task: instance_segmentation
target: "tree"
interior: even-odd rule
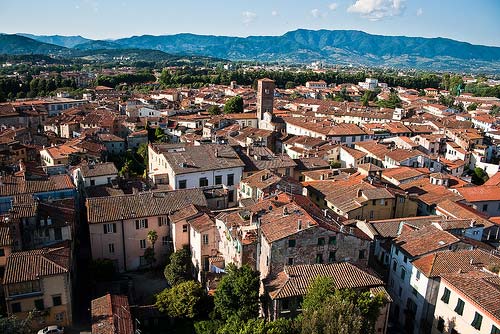
[[[171,318],[185,318],[192,319],[197,317],[200,313],[201,306],[205,295],[204,291],[200,283],[195,281],[187,281],[178,284],[169,289],[166,289],[156,295],[156,302],[155,304],[161,312],[168,314]]]
[[[158,126],[155,130],[154,135],[156,143],[157,142],[163,142],[165,139],[165,134],[163,130],[159,127]]]
[[[211,115],[217,115],[221,114],[221,110],[219,106],[215,105],[210,106],[207,110],[207,112]]]
[[[498,116],[496,115],[500,114],[500,106],[498,105],[494,105],[490,110],[489,114],[492,116]]]
[[[236,113],[243,113],[244,102],[242,97],[238,95],[231,98],[227,100],[224,106],[224,112],[225,114]]]
[[[472,178],[472,183],[476,185],[481,185],[485,183],[489,178],[488,174],[482,169],[480,167],[476,167],[473,171]]]
[[[175,252],[170,255],[170,263],[165,267],[164,271],[164,275],[170,285],[173,286],[188,280],[192,278],[191,274],[192,270],[191,256],[190,251],[186,248],[184,248]]]
[[[472,103],[467,107],[467,111],[472,111],[477,109],[478,105],[478,104],[474,102]]]
[[[288,81],[287,83],[286,81],[285,88],[286,89],[292,89],[296,87],[297,85],[296,83],[292,81]]]
[[[246,320],[258,316],[259,304],[259,273],[254,271],[247,265],[238,268],[231,263],[227,268],[227,274],[221,280],[215,294],[214,299],[215,311],[223,319],[227,319],[235,314],[240,320]]]
[[[391,91],[389,95],[388,99],[382,100],[377,101],[377,105],[382,108],[390,108],[392,109],[397,108],[402,106],[402,102],[398,95],[395,91]]]
[[[303,302],[302,307],[304,311],[301,317],[302,331],[303,334],[310,333],[373,333],[376,320],[378,319],[380,308],[385,304],[385,297],[382,295],[371,296],[370,292],[359,292],[348,289],[339,290],[335,289],[335,285],[332,278],[319,276],[315,279],[309,287]]]
[[[16,316],[4,317],[0,315],[0,333],[19,334],[28,334],[32,333],[31,322],[32,324],[32,313],[29,313],[25,319],[18,319]]]

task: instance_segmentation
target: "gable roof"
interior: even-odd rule
[[[451,245],[459,242],[460,240],[449,232],[443,231],[431,225],[429,226],[425,226],[419,229],[402,233],[395,240],[395,245],[402,249],[412,257],[418,257],[425,254],[442,249],[447,248]]]
[[[3,284],[10,284],[36,280],[45,276],[50,276],[64,274],[68,273],[70,269],[70,248],[62,246],[60,247],[46,248],[20,252],[11,253],[8,257],[5,269]]]
[[[122,334],[133,334],[134,332],[133,324],[127,296],[123,295],[112,295],[108,293],[107,295],[94,299],[91,303],[92,325],[92,333],[97,334],[113,334],[117,333]]]
[[[99,197],[87,199],[87,214],[89,223],[101,223],[126,219],[131,219],[145,217],[166,215],[174,211],[191,204],[202,206],[207,206],[206,199],[201,189],[197,188],[193,189],[185,189],[166,192],[151,192],[128,195],[115,196],[111,197]]]
[[[332,278],[336,289],[358,289],[384,286],[384,282],[380,279],[372,274],[349,262],[341,262],[343,263],[319,264],[285,266],[283,271],[265,280],[266,289],[272,299],[279,299],[288,297],[305,295],[309,286],[317,276],[323,276]]]

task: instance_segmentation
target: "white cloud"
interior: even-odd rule
[[[387,17],[397,16],[401,14],[405,7],[404,0],[356,0],[356,2],[349,7],[348,7],[347,11],[351,13],[358,13],[363,17],[368,19],[374,21],[380,20]]]
[[[423,13],[423,9],[421,8],[419,8],[416,13],[417,16],[421,16]]]
[[[242,11],[243,23],[248,25],[249,24],[253,22],[256,19],[257,15],[256,13],[248,11],[244,11],[243,13]]]
[[[272,17],[273,16],[278,16],[279,15],[278,11],[274,10],[271,12]]]
[[[336,3],[332,3],[328,5],[328,7],[331,11],[335,11],[338,7],[338,4]]]
[[[319,9],[315,8],[310,11],[311,16],[314,18],[325,18],[327,15],[327,13],[325,12],[322,13]]]

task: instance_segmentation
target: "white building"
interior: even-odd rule
[[[84,187],[104,185],[110,185],[118,176],[118,171],[115,165],[111,162],[106,163],[88,164],[83,164],[75,167],[71,172],[72,177],[74,182],[76,186],[80,186]]]
[[[148,153],[149,159],[148,174],[155,184],[167,184],[173,189],[180,189],[204,187],[216,185],[222,185],[228,192],[228,197],[230,204],[234,204],[236,201],[235,191],[242,177],[244,164],[240,159],[232,147],[224,145],[210,144],[206,144],[199,146],[188,146],[183,144],[175,145],[170,144],[156,145],[149,145]]]

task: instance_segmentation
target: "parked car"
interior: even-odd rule
[[[64,334],[64,328],[59,326],[54,325],[52,326],[48,326],[40,330],[39,330],[37,334]]]

